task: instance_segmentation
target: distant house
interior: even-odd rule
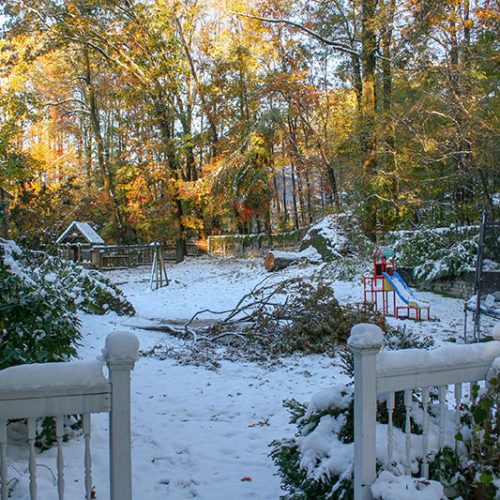
[[[59,248],[59,256],[64,259],[79,262],[90,261],[90,250],[95,245],[101,245],[105,243],[101,237],[89,223],[83,222],[73,221],[59,237],[56,242]]]

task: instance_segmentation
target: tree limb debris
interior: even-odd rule
[[[164,338],[145,354],[162,359],[174,358],[183,363],[217,367],[220,359],[243,360],[277,363],[279,356],[296,352],[333,354],[339,343],[345,343],[353,323],[370,321],[381,322],[371,313],[359,312],[349,306],[340,306],[334,296],[331,284],[318,276],[305,279],[293,278],[276,282],[276,274],[269,274],[240,299],[233,309],[220,311],[207,309],[196,312],[183,326],[166,325],[146,328],[169,333],[185,341],[180,343]],[[201,319],[200,315],[209,313],[211,319]]]

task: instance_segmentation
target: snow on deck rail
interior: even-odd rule
[[[60,500],[64,498],[64,461],[63,457],[64,415],[82,414],[85,449],[84,471],[85,499],[92,498],[90,438],[90,413],[109,412],[110,428],[110,500],[131,500],[131,440],[130,417],[130,373],[137,358],[139,343],[133,334],[125,332],[114,332],[107,337],[102,360],[22,365],[0,370],[0,500],[7,500],[9,494],[7,470],[7,420],[26,418],[28,425],[29,469],[30,477],[30,499],[35,500],[37,495],[35,439],[37,432],[37,419],[54,416],[57,448],[57,491]],[[103,363],[109,367],[109,380],[103,376]]]
[[[387,463],[392,472],[394,468],[394,431],[392,419],[395,408],[395,392],[404,390],[405,422],[404,438],[405,459],[402,465],[406,475],[411,475],[417,465],[411,453],[411,444],[416,438],[411,431],[411,421],[417,411],[423,423],[423,430],[418,445],[421,449],[421,476],[429,477],[430,453],[442,449],[448,444],[445,429],[446,414],[449,410],[449,406],[454,407],[454,437],[460,428],[460,409],[464,382],[474,383],[485,380],[491,367],[500,356],[500,341],[461,345],[447,345],[435,350],[415,349],[379,352],[382,347],[382,330],[376,325],[362,324],[353,327],[348,343],[354,355],[354,500],[372,500],[371,486],[377,478],[376,465],[377,396],[382,395],[386,402],[388,415],[387,436]],[[438,388],[438,410],[437,449],[432,451],[429,441],[430,390],[433,386]],[[421,408],[416,409],[413,404],[414,390],[418,390]],[[453,385],[453,391],[449,394],[448,385]],[[450,406],[447,402],[447,395],[451,396]]]

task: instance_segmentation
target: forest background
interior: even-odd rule
[[[0,186],[14,195],[9,216],[9,235],[35,248],[49,245],[72,220],[93,221],[106,240],[125,243],[181,240],[213,234],[284,231],[305,226],[322,213],[348,212],[357,218],[372,241],[391,229],[478,221],[480,210],[499,211],[499,154],[499,12],[493,0],[110,0],[1,0],[0,65]]]

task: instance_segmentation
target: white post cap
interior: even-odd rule
[[[130,332],[124,332],[116,331],[118,332],[113,332],[106,337],[105,346],[103,350],[103,354],[106,361],[110,363],[134,363],[138,358],[139,342],[137,336]]]
[[[367,323],[361,323],[352,327],[350,335],[347,342],[350,347],[359,349],[372,348],[380,348],[383,344],[384,332],[379,326]]]

